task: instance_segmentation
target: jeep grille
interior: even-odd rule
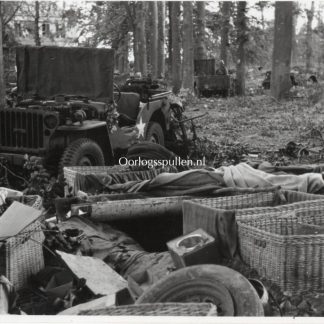
[[[44,148],[44,136],[43,132],[44,128],[43,123],[43,114],[41,111],[18,109],[5,109],[0,111],[0,144],[1,150],[22,152],[31,152],[35,153]]]

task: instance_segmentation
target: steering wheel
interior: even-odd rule
[[[113,99],[115,103],[118,103],[120,101],[121,97],[121,91],[119,87],[116,83],[113,83]],[[114,93],[117,92],[117,94]]]

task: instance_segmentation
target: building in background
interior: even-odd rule
[[[73,4],[62,1],[58,2],[48,1],[39,1],[39,7],[38,32],[41,45],[46,46],[50,45],[65,46],[73,46],[78,45],[78,29],[76,25],[71,23],[68,13]],[[37,12],[36,5],[36,1],[32,2],[22,2],[13,20],[8,24],[15,42],[22,45],[35,45],[36,23]]]

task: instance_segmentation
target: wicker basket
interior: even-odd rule
[[[269,213],[255,214],[248,217],[238,223],[239,251],[244,262],[258,271],[259,275],[264,277],[281,287],[282,291],[287,291],[293,293],[299,293],[311,290],[316,291],[324,290],[324,234],[300,234],[300,225],[305,224],[324,225],[324,201],[320,201],[323,203],[313,205],[313,202],[308,202],[308,208],[303,207],[297,208],[296,203],[293,211],[283,210]]]
[[[166,172],[175,172],[174,168],[170,167],[160,168],[141,171],[133,171],[128,168],[129,167],[116,165],[114,166],[83,166],[63,167],[64,177],[68,187],[72,189],[72,193],[75,194],[80,190],[85,190],[80,184],[80,178],[84,176],[92,174],[98,176],[105,176],[110,175],[114,177],[116,183],[120,183],[128,181],[139,180],[148,180],[152,179],[161,173]],[[67,195],[67,189],[66,192]]]
[[[324,196],[285,190],[260,190],[259,192],[243,194],[240,191],[237,196],[235,191],[231,191],[232,196],[226,196],[222,197],[187,200],[183,201],[183,233],[186,234],[191,232],[198,228],[202,228],[217,239],[219,235],[217,228],[216,228],[218,220],[224,217],[234,217],[234,221],[239,221],[254,215],[258,216],[263,213],[269,213],[283,210],[288,211],[305,206],[305,208],[310,208],[308,201],[312,201],[312,205],[318,204],[322,206],[324,203]],[[236,229],[233,229],[232,235],[236,235]],[[231,211],[232,216],[225,211]]]
[[[93,310],[85,311],[81,311],[78,315],[99,315],[122,316],[208,316],[217,315],[216,306],[212,304],[208,303],[156,303],[152,304],[142,304],[122,306],[104,308],[104,309]]]
[[[324,196],[283,190],[276,190],[268,192],[263,192],[214,198],[200,199],[183,202],[184,234],[196,226],[203,227],[210,235],[214,234],[211,220],[221,215],[226,216],[225,211],[233,210],[238,226],[238,245],[243,261],[256,270],[262,276],[277,284],[284,290],[298,292],[310,289],[324,289],[323,283],[324,249],[324,235],[296,235],[296,224],[303,223],[322,224],[324,212]],[[201,214],[206,219],[205,227],[197,222]]]
[[[44,259],[42,245],[45,238],[41,228],[41,223],[37,220],[36,220],[15,236],[9,238],[3,241],[0,241],[0,273],[7,277],[14,286],[16,290],[18,290],[25,286],[28,282],[29,277],[33,274],[35,274],[44,268]]]
[[[311,194],[301,192],[286,190],[278,190],[259,190],[258,192],[250,193],[248,190],[246,193],[238,192],[233,191],[230,195],[222,197],[210,198],[198,199],[192,200],[198,203],[204,205],[214,208],[219,209],[234,210],[250,208],[263,207],[273,207],[275,206],[311,200],[317,200],[324,199],[324,196],[321,195]]]

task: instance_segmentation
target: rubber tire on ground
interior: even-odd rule
[[[146,138],[147,141],[151,141],[150,140],[153,135],[157,138],[157,143],[163,146],[164,146],[165,143],[164,138],[164,133],[162,128],[159,123],[155,122],[149,122],[148,125],[145,138]]]
[[[231,296],[234,309],[234,316],[264,316],[263,306],[257,293],[249,281],[238,272],[224,266],[204,264],[202,265],[192,266],[180,269],[163,278],[142,294],[136,302],[137,303],[182,302],[190,302],[190,296],[194,297],[197,295],[201,296],[205,294],[208,299],[213,295],[217,301],[221,287],[225,286]],[[219,303],[223,304],[222,309],[230,309],[225,293]],[[219,316],[232,316],[225,312]]]
[[[82,159],[87,156],[93,166],[101,166],[105,165],[105,161],[103,152],[99,145],[94,141],[87,138],[82,138],[72,142],[65,150],[61,158],[60,163],[60,170],[63,170],[63,166],[79,166]]]

